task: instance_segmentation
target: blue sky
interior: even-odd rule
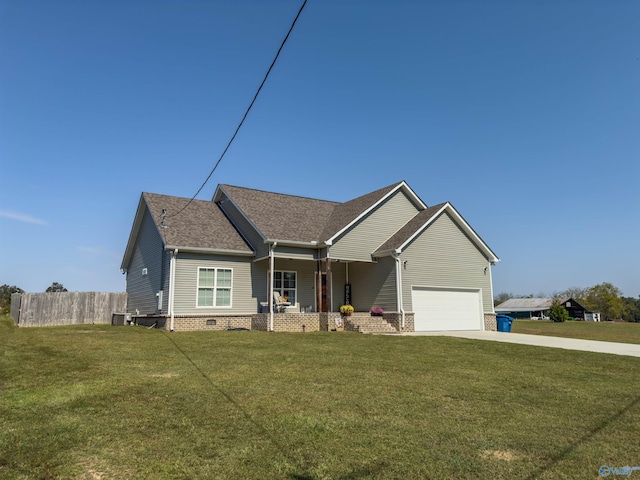
[[[343,202],[404,178],[427,205],[450,201],[502,260],[493,270],[494,293],[536,294],[611,282],[627,296],[640,296],[640,2],[635,0],[515,1],[412,1],[310,0],[237,139],[199,198],[210,199],[218,182]],[[16,285],[28,291],[42,291],[55,281],[77,291],[123,291],[125,278],[118,272],[141,191],[191,197],[206,177],[239,122],[302,2],[292,1],[0,0],[0,284]]]

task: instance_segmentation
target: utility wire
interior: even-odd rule
[[[260,92],[266,81],[293,29],[308,0],[304,0],[286,35],[279,48],[268,70],[265,75],[250,104],[223,152],[222,153],[211,171],[198,190],[182,209],[175,213],[166,217],[168,218],[175,217],[185,210],[193,201],[206,185],[217,168],[236,137],[238,133],[254,104]]]

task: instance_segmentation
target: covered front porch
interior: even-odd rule
[[[342,328],[354,331],[384,330],[389,331],[413,331],[413,316],[409,319],[406,311],[402,310],[400,260],[390,256],[368,261],[330,258],[327,249],[304,248],[272,244],[269,250],[269,255],[253,262],[256,269],[264,272],[264,289],[256,296],[259,301],[258,311],[252,322],[252,329],[271,331],[329,331]],[[350,318],[340,314],[341,305],[352,305],[355,310]],[[374,309],[384,314],[374,317],[370,313]]]
[[[317,313],[325,313],[340,312],[340,305],[353,304],[354,299],[351,294],[351,281],[349,273],[350,263],[326,259],[319,260],[298,258],[282,253],[269,259],[256,262],[266,272],[265,285],[266,291],[261,295],[259,313]],[[360,309],[369,311],[370,307],[359,305]]]
[[[369,311],[376,306],[390,311],[399,310],[398,305],[396,278],[400,277],[398,272],[399,266],[394,258],[386,257],[373,261],[361,261],[329,258],[314,250],[302,253],[297,249],[278,248],[273,248],[269,256],[255,261],[256,269],[264,272],[264,286],[266,290],[262,290],[260,302],[273,302],[271,290],[276,291],[291,304],[300,306],[300,311],[309,312],[337,312],[342,304],[352,304],[357,311]]]

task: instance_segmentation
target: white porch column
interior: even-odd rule
[[[326,278],[327,278],[326,282],[327,298],[327,312],[332,312],[333,294],[332,287],[333,289],[332,278],[331,263],[331,259],[327,254],[326,263]]]
[[[405,327],[405,312],[403,308],[402,295],[402,263],[400,257],[398,253],[394,253],[393,256],[395,260],[396,274],[396,284],[397,306],[401,314],[401,328],[404,329]]]
[[[168,307],[170,315],[170,331],[173,332],[174,330],[174,307],[175,285],[175,261],[178,253],[178,249],[176,249],[171,252],[170,266],[169,279],[169,290]]]
[[[274,252],[277,242],[274,242],[270,247],[269,253],[270,257],[270,261],[269,284],[268,286],[269,290],[269,310],[270,314],[269,327],[269,331],[274,331],[274,313],[273,309],[274,301],[274,297],[273,293],[274,289]]]

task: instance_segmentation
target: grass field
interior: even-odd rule
[[[218,332],[170,333],[138,327],[83,326],[15,329],[5,317],[0,323],[0,479],[367,479],[466,479],[553,479],[598,478],[599,466],[640,465],[637,442],[640,437],[640,358],[442,337],[375,336],[345,333],[273,334],[262,332]]]
[[[640,323],[632,323],[622,322],[618,323],[608,322],[597,322],[569,321],[560,323],[556,323],[549,320],[518,320],[513,321],[512,332],[518,333],[544,335],[573,338],[617,342],[640,344]]]

